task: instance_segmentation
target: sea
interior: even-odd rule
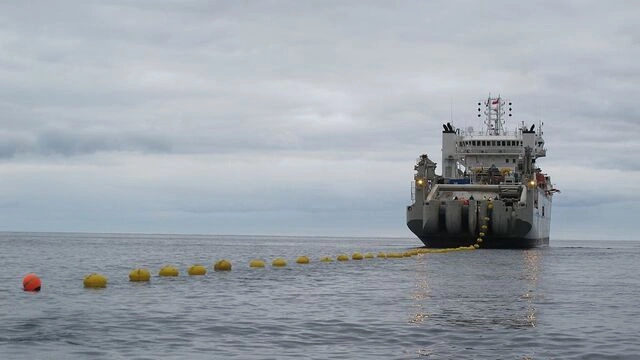
[[[485,249],[426,254],[397,259],[377,258],[326,263],[318,261],[321,257],[355,253],[402,252],[422,245],[416,238],[376,238],[110,234],[46,233],[0,233],[0,359],[599,359],[640,359],[640,241],[551,241],[548,248],[521,250],[493,250]],[[109,278],[106,289],[89,289],[83,287],[84,276],[96,272]],[[41,292],[24,292],[22,278],[33,271],[43,280]],[[129,282],[128,273],[138,267],[146,267],[153,273],[149,283]],[[158,277],[158,270],[166,264],[177,266],[181,274],[174,278]],[[210,271],[204,276],[187,276],[187,268],[194,264],[205,264]],[[222,258],[232,262],[231,272],[214,272],[211,265]],[[289,261],[285,268],[271,267],[271,261],[279,256]],[[266,268],[250,268],[249,261],[256,258],[265,260]],[[296,264],[296,257],[307,255],[311,264]]]

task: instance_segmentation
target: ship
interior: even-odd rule
[[[529,126],[523,122],[512,130],[506,129],[506,119],[512,117],[512,102],[499,96],[495,97],[489,95],[486,100],[478,102],[478,117],[485,120],[481,130],[475,131],[472,127],[458,128],[451,121],[443,124],[442,137],[442,156],[441,175],[436,174],[436,163],[425,154],[420,155],[414,167],[414,178],[411,184],[411,204],[406,208],[407,226],[428,248],[451,248],[469,246],[480,248],[531,248],[548,246],[551,221],[552,197],[560,191],[553,186],[550,176],[537,167],[537,159],[545,157],[546,151],[541,122]]]

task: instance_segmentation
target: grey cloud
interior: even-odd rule
[[[440,162],[440,124],[452,118],[457,127],[478,126],[473,103],[489,93],[500,93],[514,101],[514,118],[508,125],[544,121],[549,157],[539,163],[561,170],[551,177],[569,184],[575,175],[562,171],[562,164],[576,165],[601,174],[603,169],[615,169],[626,175],[640,167],[635,157],[640,114],[636,105],[640,75],[640,31],[635,4],[624,1],[597,1],[464,3],[410,1],[232,2],[197,0],[185,2],[82,1],[3,3],[0,10],[5,16],[0,27],[0,155],[4,164],[49,164],[54,161],[92,167],[103,156],[124,164],[133,156],[194,158],[214,154],[222,157],[202,166],[217,166],[247,158],[259,158],[277,168],[279,159],[330,159],[332,164],[360,158],[376,163],[378,172],[366,175],[375,182],[391,170],[406,169],[406,183],[389,182],[379,202],[348,187],[347,180],[317,191],[306,204],[304,191],[275,178],[267,184],[247,184],[246,196],[261,198],[260,204],[205,188],[199,193],[188,180],[169,177],[177,184],[162,189],[176,198],[156,202],[160,193],[126,192],[138,214],[160,208],[174,226],[194,215],[201,222],[207,215],[256,211],[275,222],[276,212],[326,214],[336,208],[359,213],[368,210],[397,214],[400,223],[413,161],[418,154],[425,152]],[[558,207],[601,206],[623,199],[614,191],[590,192],[583,195],[569,191],[558,197]],[[70,199],[69,209],[86,205],[86,196]],[[59,191],[76,185],[62,176]],[[108,183],[115,176],[106,171],[96,178]],[[220,198],[214,206],[205,199]],[[163,177],[151,178],[156,186]],[[35,182],[21,185],[40,188]],[[340,171],[364,171],[360,167]]]
[[[53,128],[39,131],[31,137],[23,134],[0,134],[0,158],[13,158],[19,155],[61,155],[66,156],[90,154],[103,151],[129,151],[159,153],[165,153],[171,151],[171,143],[166,139],[151,134],[122,132],[110,130],[87,130],[73,131],[66,129],[57,129]]]
[[[168,152],[171,147],[169,142],[144,134],[130,134],[111,131],[95,131],[73,132],[56,129],[52,129],[47,131],[42,132],[38,137],[36,146],[39,152],[46,154],[50,153],[68,155],[90,153],[107,150],[112,151]]]

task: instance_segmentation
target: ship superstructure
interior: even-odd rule
[[[557,190],[553,187],[549,176],[536,166],[536,159],[546,156],[546,151],[541,124],[528,126],[523,123],[513,131],[507,131],[505,117],[512,117],[512,103],[500,97],[489,96],[486,100],[478,103],[478,117],[485,116],[483,129],[477,132],[472,128],[460,129],[449,123],[443,124],[442,139],[442,175],[435,175],[436,164],[425,153],[418,158],[412,185],[412,204],[407,207],[407,225],[428,247],[456,247],[476,244],[481,247],[502,248],[523,248],[548,245],[550,228],[552,196]]]

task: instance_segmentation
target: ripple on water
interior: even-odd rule
[[[0,236],[0,248],[7,271],[0,273],[0,349],[6,358],[26,359],[39,358],[124,358],[128,359],[185,358],[275,359],[290,358],[351,359],[356,358],[402,359],[462,359],[633,358],[639,351],[636,320],[639,316],[635,290],[640,284],[639,245],[595,246],[517,251],[482,251],[424,255],[407,259],[373,259],[347,262],[319,263],[320,256],[357,252],[399,251],[416,245],[413,240],[391,239],[369,239],[115,235],[13,234],[10,241]],[[187,267],[195,263],[211,264],[222,258],[232,259],[233,271],[226,273],[211,273],[197,278],[185,276]],[[43,280],[43,292],[26,295],[20,288],[20,280],[27,271],[36,271]],[[267,260],[282,256],[291,262],[286,269],[249,269],[248,261],[259,256]],[[83,275],[98,271],[110,277],[107,289],[90,291],[82,288]],[[148,284],[130,283],[127,276],[130,269],[141,266],[149,267],[154,275]],[[174,280],[156,277],[158,269],[169,262],[179,266],[183,275]],[[299,255],[310,255],[312,263],[301,267],[292,261]],[[36,256],[26,248],[39,248],[46,256]]]

